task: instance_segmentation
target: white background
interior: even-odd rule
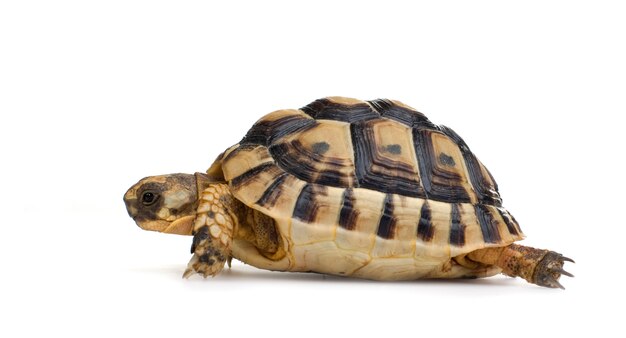
[[[624,278],[624,123],[626,83],[626,12],[621,2],[589,1],[441,1],[409,5],[398,2],[360,2],[231,1],[224,5],[199,1],[125,1],[3,1],[0,5],[0,134],[1,159],[0,337],[51,336],[224,337],[336,337],[527,336],[619,335],[623,330]],[[497,178],[506,207],[515,215],[528,237],[524,244],[553,249],[574,258],[578,264],[566,266],[578,277],[562,279],[567,291],[544,289],[505,277],[468,281],[369,282],[316,275],[267,272],[235,263],[232,269],[213,279],[180,279],[189,256],[191,238],[140,231],[127,216],[121,197],[127,188],[143,176],[166,173],[204,171],[221,151],[238,141],[253,122],[264,114],[280,108],[297,108],[328,94],[370,99],[385,97],[401,100],[426,114],[433,122],[453,127]]]

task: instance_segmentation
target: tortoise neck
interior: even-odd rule
[[[214,183],[206,174],[198,172],[197,171],[194,175],[196,179],[196,185],[198,197],[198,199],[200,199],[202,192],[207,188],[208,188],[211,183]]]

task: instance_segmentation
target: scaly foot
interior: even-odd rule
[[[211,184],[202,194],[202,198],[198,207],[196,219],[193,232],[194,236],[191,251],[193,254],[182,277],[187,278],[196,273],[202,274],[205,278],[209,276],[214,276],[221,272],[224,266],[228,262],[230,264],[232,238],[235,222],[227,208],[233,205],[233,199],[228,190],[227,186],[220,184]]]
[[[500,267],[504,274],[515,277],[520,277],[531,283],[546,287],[565,289],[559,282],[561,275],[572,277],[574,275],[562,269],[565,261],[574,262],[573,260],[553,251],[529,247],[515,244],[512,244],[506,247],[496,247],[480,249],[469,253],[467,256],[471,261],[488,265],[494,265]]]
[[[544,257],[537,265],[533,277],[534,283],[545,287],[566,289],[559,283],[559,278],[563,275],[570,277],[575,277],[570,273],[562,269],[565,261],[574,263],[573,260],[558,253],[550,251]]]
[[[195,273],[202,274],[205,278],[209,276],[214,276],[221,272],[229,257],[224,246],[219,240],[215,240],[210,236],[208,227],[204,225],[195,235],[191,251],[193,255],[189,262],[186,270],[183,275],[184,278],[188,278]]]

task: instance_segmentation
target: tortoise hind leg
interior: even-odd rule
[[[546,287],[565,289],[559,282],[559,278],[563,275],[573,277],[573,275],[562,269],[565,261],[574,262],[573,260],[553,251],[539,249],[513,244],[505,247],[489,248],[479,249],[468,254],[467,258],[475,262],[490,265],[495,265],[501,268],[504,274],[514,277],[520,277],[531,283]]]

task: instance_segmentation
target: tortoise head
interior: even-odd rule
[[[191,235],[197,207],[199,195],[208,184],[207,176],[201,173],[194,174],[175,174],[145,177],[125,192],[124,199],[128,213],[141,229],[147,230],[184,235]]]

